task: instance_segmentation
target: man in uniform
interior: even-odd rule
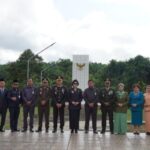
[[[67,99],[67,90],[65,86],[63,84],[63,78],[62,76],[58,76],[56,80],[56,84],[52,89],[52,98],[53,114],[53,124],[54,124],[53,128],[53,132],[54,134],[57,130],[57,126],[58,114],[60,118],[60,125],[61,133],[65,132],[63,131],[64,123],[64,112],[65,102]]]
[[[102,129],[101,133],[104,134],[106,130],[106,125],[107,113],[109,117],[109,119],[110,131],[112,135],[114,131],[113,127],[114,129],[113,124],[113,112],[115,101],[115,96],[116,98],[115,94],[116,95],[114,90],[110,87],[111,83],[111,80],[107,78],[105,81],[105,87],[100,90],[100,101],[101,105],[102,119]]]
[[[33,80],[32,79],[28,79],[27,84],[27,85],[23,90],[22,94],[23,100],[23,117],[24,115],[23,124],[23,128],[22,132],[26,132],[28,127],[28,125],[27,120],[29,114],[30,120],[29,124],[30,128],[30,132],[34,132],[33,130],[34,118],[34,114],[35,106],[37,99],[37,90],[34,86],[33,84]]]
[[[1,117],[0,128],[0,132],[4,132],[4,128],[3,130],[5,124],[7,109],[8,105],[7,98],[7,94],[8,92],[6,88],[5,87],[5,83],[4,79],[0,79],[0,113]]]
[[[14,80],[12,84],[12,88],[8,93],[8,104],[10,115],[10,124],[11,132],[17,132],[19,131],[17,127],[18,125],[18,121],[20,110],[20,105],[22,102],[21,91],[19,89],[19,85],[18,80]]]
[[[48,79],[44,78],[42,81],[42,85],[38,90],[38,110],[39,122],[39,126],[37,132],[41,132],[42,131],[42,127],[43,115],[45,118],[45,128],[46,132],[48,132],[49,126],[49,121],[50,105],[50,88],[48,84],[48,82],[49,84]]]
[[[97,110],[98,96],[98,92],[96,88],[95,89],[93,80],[89,80],[88,83],[88,87],[89,88],[85,89],[83,97],[85,101],[85,133],[88,133],[89,129],[89,124],[90,116],[92,116],[92,121],[93,133],[97,134],[97,124],[96,126],[97,118]]]

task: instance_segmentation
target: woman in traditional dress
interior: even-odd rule
[[[133,133],[138,135],[140,132],[139,133],[139,128],[142,124],[143,109],[144,99],[143,93],[140,90],[140,86],[138,84],[134,84],[133,86],[133,90],[134,91],[130,92],[129,97],[129,103],[131,110],[131,116],[132,120],[131,122],[133,126],[134,130],[133,129]]]
[[[127,117],[128,101],[128,93],[124,91],[124,85],[123,83],[119,83],[118,86],[118,91],[116,93],[115,111],[114,114],[114,130],[115,134],[125,134],[127,131]]]
[[[144,110],[145,124],[145,128],[147,136],[148,135],[150,135],[150,86],[149,84],[146,88],[146,93],[144,95],[145,99]]]

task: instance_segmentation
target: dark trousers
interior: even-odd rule
[[[53,124],[54,124],[53,128],[56,129],[57,129],[57,127],[58,115],[60,118],[60,129],[63,129],[64,125],[64,107],[59,108],[59,110],[55,105],[53,108]]]
[[[0,130],[3,129],[3,128],[5,124],[6,116],[7,112],[7,108],[0,108],[1,121],[0,126]]]
[[[29,122],[30,130],[33,129],[34,117],[34,111],[35,107],[33,106],[29,107],[31,106],[24,106],[23,109],[23,117],[24,115],[23,123],[23,127],[26,131],[28,127],[28,123],[27,120],[29,114],[30,121]]]
[[[85,106],[85,130],[89,130],[89,124],[90,116],[92,116],[92,126],[94,131],[98,130],[97,129],[97,106],[92,108],[88,107],[90,106]]]
[[[69,117],[70,125],[70,129],[74,130],[75,128],[75,130],[79,129],[79,123],[80,113],[80,109],[70,109],[69,112]]]
[[[17,130],[18,122],[19,114],[20,112],[20,108],[18,107],[9,107],[10,117],[10,126],[11,130]]]
[[[113,110],[111,109],[102,109],[102,131],[105,131],[106,129],[106,125],[107,113],[109,118],[110,131],[113,132],[113,127],[114,129],[113,124]]]
[[[42,130],[42,128],[43,116],[45,119],[45,128],[48,129],[49,127],[49,112],[50,114],[49,104],[47,108],[47,105],[46,107],[38,106],[38,110],[39,122],[39,129]]]

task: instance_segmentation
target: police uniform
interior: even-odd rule
[[[106,129],[106,125],[107,113],[109,117],[110,131],[113,135],[114,126],[113,128],[113,112],[114,108],[115,100],[116,95],[114,90],[111,88],[108,89],[104,88],[100,90],[100,101],[101,105],[102,119],[102,129],[101,133],[105,133]]]
[[[0,132],[4,132],[3,128],[4,128],[6,117],[8,105],[7,94],[8,94],[8,90],[5,88],[1,89],[0,90],[0,114],[1,118],[0,127]],[[4,82],[4,79],[0,79],[0,82]]]
[[[53,125],[54,123],[53,129],[53,133],[57,131],[57,126],[58,114],[60,118],[60,128],[62,133],[63,133],[64,121],[64,112],[65,102],[67,99],[67,91],[66,87],[62,85],[63,86],[58,86],[56,85],[52,87],[52,93],[51,91],[52,96],[52,100],[53,112]],[[56,78],[59,80],[63,80],[63,78],[61,77]],[[59,108],[58,109],[57,104],[61,104],[61,107]]]
[[[51,90],[50,92],[50,87],[46,86],[41,86],[38,90],[38,110],[39,122],[39,126],[37,132],[40,132],[42,130],[42,126],[43,116],[45,117],[45,126],[46,132],[48,132],[49,126],[49,121],[50,105],[50,94]]]
[[[21,92],[19,89],[20,88],[12,88],[8,93],[8,104],[10,115],[10,127],[12,132],[19,131],[17,128],[18,124],[18,120],[20,111],[20,104],[22,103],[22,99]],[[18,81],[16,80],[14,80],[13,83],[18,83]],[[15,98],[15,100],[12,99]]]
[[[93,132],[96,133],[97,133],[97,124],[96,126],[97,118],[97,111],[98,95],[98,91],[97,89],[93,87],[94,88],[88,87],[90,88],[85,89],[84,93],[83,97],[84,95],[85,105],[85,132],[87,133],[89,129],[89,124],[90,116],[92,116],[92,122]],[[92,103],[95,105],[92,107],[90,107],[89,104]]]
[[[77,134],[77,130],[79,129],[79,120],[80,116],[81,102],[83,97],[82,94],[82,90],[78,88],[77,89],[71,88],[68,93],[69,109],[69,117],[70,125],[71,133],[73,133],[75,129],[75,131]],[[74,80],[72,84],[76,83],[77,84],[79,83],[75,80]],[[75,103],[78,102],[78,104],[76,105],[72,103],[75,102]]]

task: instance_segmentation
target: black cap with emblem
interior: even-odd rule
[[[57,75],[56,80],[63,80],[64,79],[63,76],[58,76]]]

